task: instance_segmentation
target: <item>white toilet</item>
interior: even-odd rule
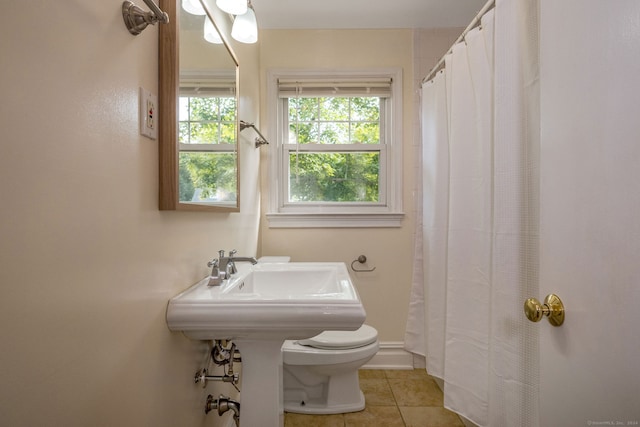
[[[284,411],[307,414],[333,414],[360,411],[365,408],[365,400],[359,386],[358,369],[366,363],[375,355],[379,348],[377,329],[363,324],[357,331],[326,331],[312,338],[297,341],[287,340],[282,347],[283,366]]]

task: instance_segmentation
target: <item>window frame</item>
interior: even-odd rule
[[[383,69],[345,70],[291,70],[273,69],[267,71],[267,95],[269,128],[276,137],[272,139],[272,148],[269,152],[270,160],[267,219],[270,228],[366,227],[400,227],[404,214],[402,210],[402,144],[403,140],[402,127],[402,102],[403,97],[402,70],[398,68],[385,68]],[[379,184],[380,202],[289,202],[287,197],[289,181],[289,153],[296,150],[296,144],[285,143],[286,132],[288,132],[288,112],[282,107],[287,103],[279,97],[278,81],[296,79],[307,80],[334,81],[339,82],[383,78],[391,78],[391,96],[381,102],[380,120],[381,144],[368,146],[368,144],[348,144],[337,151],[373,151],[380,152],[380,180]],[[313,144],[302,144],[297,147],[297,152],[336,152],[336,145]]]

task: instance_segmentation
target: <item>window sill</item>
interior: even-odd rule
[[[270,228],[394,228],[401,227],[404,213],[379,213],[365,214],[361,213],[345,214],[336,214],[320,213],[312,214],[290,213],[267,213],[266,216]]]

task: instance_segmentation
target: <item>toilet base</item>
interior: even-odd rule
[[[320,402],[313,399],[306,401],[302,401],[298,400],[294,401],[284,401],[284,411],[286,412],[304,414],[337,414],[362,411],[365,407],[365,399],[363,394],[360,390],[360,399],[355,402],[336,404],[330,406],[329,408],[325,402]]]
[[[354,370],[326,377],[319,376],[315,377],[309,374],[304,367],[293,367],[284,365],[284,411],[289,412],[307,414],[335,414],[362,411],[365,406],[365,398],[359,386],[358,370]],[[332,367],[323,366],[315,369],[332,369]],[[315,381],[315,385],[311,385],[314,381],[325,377],[324,381]],[[298,372],[298,378],[292,376],[293,372]],[[307,383],[304,386],[300,380]]]

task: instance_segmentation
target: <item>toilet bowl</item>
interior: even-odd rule
[[[375,355],[379,348],[376,328],[363,324],[357,331],[326,331],[312,338],[296,341],[288,340],[282,346],[283,364],[284,411],[307,414],[333,414],[360,411],[365,408],[365,400],[359,386],[358,369],[366,363]]]

